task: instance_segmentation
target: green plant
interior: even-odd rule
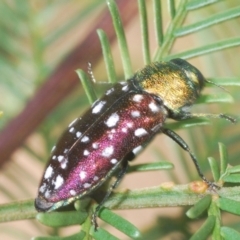
[[[17,13],[18,20],[14,21],[18,25],[14,33],[18,42],[24,44],[24,34],[20,31],[26,18],[31,19],[28,29],[32,45],[33,56],[29,57],[26,48],[16,51],[14,39],[2,38],[1,46],[6,54],[6,59],[2,58],[3,79],[2,84],[7,94],[3,96],[13,101],[14,105],[3,102],[1,106],[4,111],[3,126],[22,108],[23,117],[31,118],[38,124],[25,126],[23,118],[10,133],[20,137],[16,132],[19,127],[35,132],[25,144],[24,150],[18,151],[19,155],[26,154],[32,158],[23,164],[15,163],[9,165],[10,171],[5,170],[5,175],[9,180],[19,184],[24,196],[30,196],[29,189],[24,182],[31,179],[35,188],[38,184],[36,178],[26,166],[38,166],[36,162],[45,161],[50,150],[61,130],[76,114],[88,105],[81,88],[70,97],[49,116],[40,127],[35,129],[42,120],[56,104],[57,100],[67,94],[77,83],[77,76],[74,72],[78,67],[80,61],[85,63],[89,61],[89,52],[94,55],[94,60],[90,60],[92,65],[97,64],[97,60],[101,56],[100,52],[91,49],[85,53],[84,57],[73,64],[67,64],[67,60],[74,60],[72,52],[65,58],[58,48],[52,47],[72,29],[77,29],[76,24],[99,7],[103,7],[104,2],[96,5],[98,1],[91,1],[79,15],[81,5],[75,3],[77,7],[73,11],[74,15],[66,17],[63,27],[51,32],[42,42],[40,20],[49,21],[50,14],[68,7],[72,9],[71,4],[64,1],[50,4],[38,12],[38,16],[34,19],[33,15],[39,6],[26,3],[20,5],[16,0],[13,5],[2,2],[2,12],[7,20],[9,11],[14,9]],[[181,0],[176,6],[174,1],[169,1],[170,16],[164,17],[166,6],[158,1],[153,1],[155,25],[157,40],[154,57],[150,56],[148,31],[147,25],[145,1],[138,1],[141,15],[144,61],[144,65],[151,61],[166,60],[177,57],[188,58],[197,57],[204,54],[208,56],[199,58],[199,63],[207,72],[201,71],[207,76],[211,75],[220,76],[224,71],[237,73],[231,77],[221,78],[215,77],[210,80],[220,85],[239,85],[238,71],[236,59],[232,60],[230,56],[239,48],[240,40],[238,35],[234,36],[240,10],[238,6],[230,7],[230,1],[187,1]],[[226,196],[232,200],[229,205],[229,200],[209,199],[209,195],[201,200],[203,194],[187,193],[188,185],[178,185],[174,188],[158,187],[141,190],[129,191],[126,200],[122,201],[118,208],[135,208],[139,206],[149,207],[166,206],[167,202],[181,206],[179,199],[185,199],[185,203],[195,204],[200,200],[201,210],[208,209],[208,215],[206,227],[200,234],[202,240],[204,234],[213,232],[212,239],[219,239],[220,235],[229,236],[236,234],[233,230],[221,226],[219,208],[238,214],[238,208],[232,209],[228,206],[236,206],[233,201],[238,201],[239,188],[230,185],[218,192],[222,199]],[[234,131],[235,127],[216,119],[216,125],[207,127],[204,132],[194,129],[189,132],[188,138],[199,159],[205,159],[209,153],[214,154],[212,149],[216,149],[216,142],[220,140],[225,142],[227,146],[231,148],[230,155],[231,163],[237,163],[239,152],[236,147],[239,141],[238,135]],[[6,188],[6,183],[1,185],[1,190],[9,199],[13,195],[17,202],[0,206],[1,220],[5,222],[10,220],[34,218],[36,214],[33,205],[33,199],[26,201],[19,201],[18,190]],[[215,181],[222,180],[229,182],[239,182],[238,167],[230,168],[226,167],[228,161],[225,148],[221,146],[221,170],[217,170],[218,163],[210,158],[210,163]],[[121,223],[120,229],[132,238],[139,235],[138,230],[125,220],[120,218],[105,208],[99,216],[114,225]],[[40,88],[36,95],[40,96],[35,103],[28,115],[24,107],[24,103],[32,91],[42,85],[46,78],[53,85],[46,90],[52,94],[53,100],[42,103],[45,96]],[[117,26],[117,33],[118,39],[122,39],[120,46],[125,80],[134,72],[131,66],[135,61],[136,57],[131,62],[121,26]],[[69,225],[63,220],[71,219],[73,223],[81,223],[80,216],[74,212],[57,214],[38,215],[38,218],[48,218],[42,222],[50,221],[56,227]],[[163,237],[170,232],[162,222],[178,222],[170,217],[161,221],[159,225],[149,226],[147,231],[141,231],[145,239],[155,239]],[[68,239],[84,239],[84,231],[86,240],[89,234],[98,239],[115,239],[102,229],[97,232],[92,231],[89,216],[82,226],[82,231]],[[179,183],[182,175],[190,181],[196,178],[196,173],[188,168],[189,157],[182,156],[180,151],[178,159],[184,167],[179,177],[170,173],[175,183]],[[208,84],[209,94],[204,95],[197,103],[232,102],[229,94],[223,91],[217,95],[212,93]],[[209,123],[205,120],[191,122],[177,123],[169,123],[168,127],[175,128],[194,126]],[[189,238],[193,234],[188,229],[189,220],[185,220],[181,227],[176,228],[183,238]],[[109,209],[127,194],[115,193],[106,204]],[[108,70],[108,79],[113,83],[118,78],[111,62],[106,65]],[[190,33],[194,33],[186,40],[194,44],[199,43],[200,47],[184,47],[180,37]],[[172,165],[149,164],[134,168],[158,170]],[[25,89],[24,81],[19,84],[8,79],[19,78],[19,74],[24,79],[35,79],[34,83],[27,82],[28,90]],[[117,17],[113,1],[109,1],[112,8],[111,12],[115,12],[112,16],[114,22]],[[163,29],[165,18],[169,19],[169,24],[165,32]],[[94,89],[102,91],[107,86],[98,84]],[[20,230],[23,240],[30,234],[26,231]],[[102,78],[101,71],[96,70],[94,73],[97,79]],[[48,230],[53,235],[59,235],[60,229]],[[229,87],[234,98],[238,99],[237,91]],[[27,75],[28,63],[32,61],[31,74]],[[40,152],[34,142],[41,142],[43,146]],[[56,50],[56,60],[47,52]],[[196,209],[192,209],[188,215],[195,218]],[[12,233],[6,229],[8,235],[19,236],[17,230]],[[237,108],[233,106],[226,111],[235,113]],[[6,33],[12,26],[2,24]],[[17,65],[15,75],[12,75],[13,63]],[[103,32],[99,30],[100,39],[106,40]],[[205,170],[209,169],[209,165],[205,163],[200,163]],[[95,98],[90,87],[90,95],[90,102]],[[157,151],[161,159],[169,159],[164,155]],[[183,22],[186,16],[189,24],[184,27]],[[224,36],[224,40],[214,39],[215,32],[217,37]],[[229,30],[225,25],[227,20],[231,22]],[[212,109],[203,111],[216,112],[220,110]],[[5,160],[5,156],[2,151],[1,161]],[[155,230],[160,227],[160,231],[154,236]],[[214,29],[206,30],[218,23]],[[65,52],[68,52],[69,46],[65,46]],[[104,59],[109,60],[109,52]],[[136,62],[140,68],[142,63]],[[198,204],[196,204],[197,212],[199,212]],[[59,93],[56,98],[54,91]],[[127,12],[121,12],[122,17]],[[219,74],[215,68],[220,68]],[[4,127],[2,137],[7,127]],[[199,148],[199,138],[201,143],[201,148]],[[172,202],[168,200],[173,195]],[[57,66],[62,57],[63,61]],[[15,63],[21,60],[22,64]],[[11,145],[14,147],[14,138]],[[125,11],[131,11],[128,7]],[[232,47],[232,51],[226,49]],[[237,223],[233,221],[232,226]],[[102,46],[107,46],[105,42]],[[136,12],[132,10],[131,14]]]

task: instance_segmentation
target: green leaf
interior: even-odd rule
[[[221,239],[220,234],[220,229],[222,225],[221,218],[221,212],[218,206],[217,201],[219,197],[215,195],[212,196],[212,201],[208,210],[208,215],[211,216],[211,215],[215,217],[216,220],[214,226],[212,234],[212,239]]]
[[[220,209],[221,209],[228,212],[238,215],[240,215],[240,202],[233,200],[225,198],[219,198],[218,202]]]
[[[169,55],[163,58],[163,59],[168,61],[169,60],[175,58],[179,58],[188,59],[203,55],[219,51],[224,49],[236,47],[240,45],[240,38],[238,37],[234,38],[232,38],[225,40],[221,40],[217,42],[196,48],[179,53],[171,55]]]
[[[221,86],[240,86],[240,78],[238,77],[228,77],[224,78],[220,77],[216,77],[212,78],[208,78],[207,80]],[[210,85],[211,85],[211,83],[207,84]]]
[[[147,20],[147,16],[146,1],[144,0],[138,0],[139,14],[140,18],[141,30],[141,36],[143,44],[142,50],[143,52],[145,66],[147,64],[150,64],[151,60],[150,54],[149,43],[148,25]]]
[[[130,166],[128,172],[143,171],[147,171],[162,170],[171,169],[175,166],[172,163],[168,162],[157,162],[155,163],[143,164],[139,164],[132,166]]]
[[[124,30],[118,9],[115,1],[113,0],[107,0],[107,3],[110,13],[111,14],[114,27],[117,37],[120,50],[123,67],[124,71],[125,79],[129,79],[133,74],[131,60],[130,62],[130,57],[128,49],[125,35]]]
[[[110,44],[107,37],[105,32],[101,29],[98,29],[97,31],[101,44],[104,60],[107,72],[108,77],[108,81],[111,83],[115,83],[117,82],[117,78],[114,63],[113,58],[112,56]]]
[[[94,227],[91,227],[91,229],[90,233],[92,237],[96,240],[119,240],[118,238],[111,234],[107,231],[102,228],[99,227],[96,232],[94,229]]]
[[[202,94],[198,99],[196,103],[214,103],[223,102],[227,102],[231,103],[234,102],[233,97],[227,93],[218,93],[220,94],[216,94],[206,95]]]
[[[99,217],[104,221],[108,223],[120,231],[124,233],[128,236],[133,239],[137,239],[141,237],[141,234],[137,228],[128,221],[125,219],[114,213],[110,210],[106,208],[102,208],[99,213]]]
[[[162,12],[161,1],[155,0],[153,0],[154,17],[155,21],[154,20],[155,26],[155,30],[157,38],[157,42],[158,46],[161,46],[163,41],[163,29],[162,22],[163,24],[162,17]]]
[[[167,128],[171,128],[169,129],[173,130],[181,128],[182,130],[182,128],[186,128],[198,126],[206,125],[210,124],[208,119],[204,118],[194,118],[196,119],[183,120],[185,121],[178,122],[168,123],[166,124]]]
[[[239,173],[240,171],[240,165],[236,165],[238,166],[229,167],[227,168],[227,172],[231,174],[234,173]]]
[[[169,0],[168,3],[170,15],[172,19],[175,17],[176,11],[175,0]]]
[[[216,160],[212,157],[208,157],[208,161],[211,168],[211,170],[213,177],[214,181],[216,182],[218,181],[220,177],[220,173],[219,166]]]
[[[90,81],[88,77],[84,71],[80,69],[79,69],[77,70],[76,71],[76,72],[78,75],[80,79],[83,86],[84,90],[87,95],[88,99],[91,105],[97,98],[97,97],[93,87],[92,81]]]
[[[219,2],[219,0],[191,0],[186,6],[187,10],[194,10],[202,7],[207,6],[214,3]]]
[[[68,236],[64,237],[54,236],[49,236],[43,237],[45,236],[39,237],[35,237],[31,239],[34,240],[83,240],[86,234],[85,232],[81,231],[81,232]]]
[[[171,49],[173,46],[175,39],[175,38],[173,34],[174,30],[181,26],[187,14],[186,8],[187,0],[181,0],[178,5],[177,8],[177,10],[174,18],[171,22],[164,35],[164,41],[160,48],[159,46],[154,57],[154,61],[159,61],[164,59],[164,60],[168,59],[172,59],[171,57],[169,58],[167,57],[171,51]]]
[[[198,21],[198,22],[181,28],[176,30],[174,33],[176,37],[178,37],[192,33],[200,30],[211,26],[215,24],[219,24],[224,21],[240,16],[240,7],[236,7],[232,9],[231,9],[215,14],[214,14],[207,18],[202,21]]]
[[[220,175],[223,175],[225,172],[227,168],[228,162],[228,154],[227,149],[225,145],[221,143],[218,143],[219,147],[220,159]]]
[[[212,233],[215,223],[216,219],[215,216],[211,215],[212,216],[208,216],[207,220],[204,223],[199,229],[190,239],[191,240],[203,240],[207,239],[210,234]]]
[[[189,218],[194,219],[200,216],[210,205],[212,199],[211,195],[207,195],[205,196],[200,200],[192,207],[186,212],[186,214]]]
[[[232,175],[227,175],[222,177],[222,179],[224,182],[235,183],[240,183],[240,174],[230,174]]]
[[[240,239],[240,233],[233,229],[228,227],[221,227],[221,234],[224,238],[224,240],[235,240]]]
[[[73,225],[80,224],[84,222],[88,215],[87,212],[73,211],[70,211],[66,212],[58,212],[42,213],[38,213],[36,217],[37,221],[38,220],[45,225],[53,227],[57,227]]]

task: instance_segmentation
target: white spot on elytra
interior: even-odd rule
[[[96,114],[100,112],[103,107],[106,103],[106,101],[101,101],[97,103],[96,106],[93,107],[92,112],[94,114]]]
[[[94,149],[98,149],[99,145],[98,143],[93,143],[92,146]]]
[[[128,128],[132,128],[133,127],[133,123],[131,122],[127,122],[127,126]]]
[[[64,149],[64,153],[67,153],[68,151],[68,149]]]
[[[116,164],[117,163],[117,159],[111,159],[110,161],[112,164]]]
[[[74,127],[71,127],[69,130],[69,132],[74,132],[75,131]]]
[[[89,141],[89,137],[88,136],[84,136],[81,140],[81,142],[88,142]]]
[[[84,183],[83,186],[84,188],[88,188],[92,186],[91,185],[90,183]]]
[[[76,137],[79,138],[82,134],[82,133],[78,131],[77,133],[76,131]]]
[[[108,127],[112,127],[116,125],[119,120],[119,115],[117,113],[113,113],[107,120],[105,123]]]
[[[106,147],[102,152],[102,156],[105,157],[109,157],[113,154],[114,150],[113,146],[108,146],[110,147]]]
[[[68,128],[72,127],[72,125],[79,119],[77,118],[71,122],[68,127],[70,127]]]
[[[57,189],[63,184],[64,180],[62,176],[58,175],[56,178],[56,181],[54,183],[55,187],[54,185],[54,189]]]
[[[94,176],[93,180],[96,181],[98,181],[99,177],[98,176]]]
[[[86,178],[87,173],[85,171],[81,171],[79,174],[80,179],[83,180]]]
[[[134,135],[138,137],[141,137],[147,134],[147,131],[143,128],[139,128],[135,130]]]
[[[46,189],[46,185],[47,186],[45,182],[39,189],[39,192],[43,193]]]
[[[108,90],[106,90],[108,91],[104,94],[107,95],[111,94],[114,90],[114,88],[112,88]]]
[[[87,150],[84,150],[83,155],[85,156],[87,156],[91,153]]]
[[[127,128],[123,127],[122,130],[122,132],[127,133]]]
[[[69,160],[62,155],[59,155],[57,158],[61,165],[61,168],[64,169],[66,168],[68,161]],[[65,150],[69,151],[66,149],[65,149]]]
[[[152,102],[148,105],[152,112],[158,112],[159,110],[158,106],[153,102]]]
[[[143,149],[141,145],[140,145],[136,147],[131,151],[135,154],[133,155],[136,155]]]
[[[49,165],[45,172],[44,177],[46,179],[47,179],[51,177],[53,173],[53,168],[50,166]]]
[[[143,96],[139,94],[135,94],[132,99],[134,102],[141,102],[143,98]]]
[[[64,169],[67,167],[67,163],[68,163],[67,159],[64,159],[61,163],[61,168]]]
[[[113,134],[108,134],[109,141],[110,140],[114,139],[113,138]]]
[[[50,192],[51,191],[47,190],[44,195],[46,197],[44,198],[49,198],[50,196]]]
[[[132,111],[131,114],[132,117],[135,118],[140,117],[141,113],[140,115],[140,111],[139,111],[135,110],[137,111]]]
[[[64,169],[67,167],[67,162],[65,161],[61,163],[61,168]]]
[[[122,88],[123,91],[127,91],[129,89],[128,85],[126,85],[123,87]]]
[[[57,157],[59,162],[61,162],[64,158],[64,156],[62,155],[60,155]]]
[[[75,190],[72,189],[68,192],[73,196],[75,196],[77,194]]]
[[[53,155],[52,159],[54,159],[52,160],[56,159],[56,155]]]

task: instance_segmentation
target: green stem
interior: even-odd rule
[[[32,219],[36,217],[37,212],[34,207],[33,200],[34,199],[30,199],[28,200],[18,201],[10,203],[0,205],[0,222],[4,222],[20,220],[27,219]]]
[[[198,194],[190,191],[188,183],[185,185],[166,186],[164,187],[158,186],[154,187],[135,190],[132,191],[128,190],[117,193],[112,194],[109,198],[104,205],[106,208],[113,209],[131,209],[163,207],[188,206],[193,205],[203,197],[203,194]],[[0,205],[0,222],[4,222],[27,219],[32,219],[36,217],[37,212],[34,207],[33,199],[29,200],[19,201],[16,202],[5,204]],[[240,201],[240,187],[226,187],[218,191],[218,194],[222,197],[228,198],[236,201]],[[95,196],[100,195],[99,191]]]

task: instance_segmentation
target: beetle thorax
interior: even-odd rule
[[[177,69],[169,71],[168,67],[159,69],[157,65],[155,65],[156,72],[152,72],[147,74],[145,79],[140,79],[139,85],[144,91],[155,95],[161,99],[166,107],[172,111],[176,112],[181,111],[184,107],[192,105],[195,101],[198,96],[198,93],[192,83],[183,71]]]

